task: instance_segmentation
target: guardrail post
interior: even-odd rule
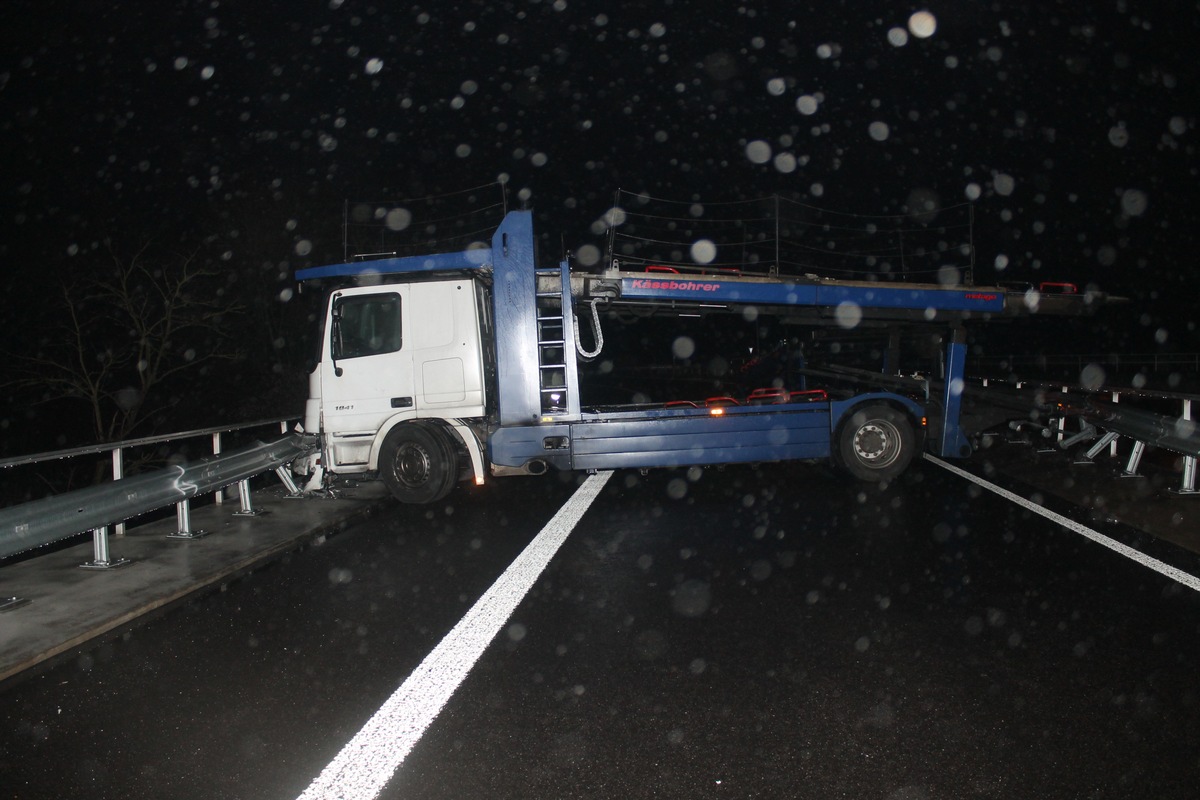
[[[118,447],[113,449],[111,456],[112,460],[113,481],[117,481],[123,479],[123,452],[122,448]],[[114,527],[114,534],[122,537],[125,533],[125,524],[123,521],[118,523]]]
[[[108,545],[108,526],[102,526],[93,530],[93,560],[80,565],[82,569],[97,570],[106,570],[126,566],[133,563],[131,559],[120,558],[115,560],[111,560]]]
[[[1184,456],[1184,462],[1180,488],[1176,490],[1171,490],[1171,494],[1184,495],[1193,495],[1200,494],[1196,489],[1196,456]],[[1192,421],[1192,402],[1191,398],[1184,398],[1183,403],[1183,409],[1182,420],[1187,421],[1189,428]]]
[[[252,517],[261,515],[266,512],[254,510],[252,503],[252,499],[249,478],[241,480],[237,484],[241,507],[239,511],[234,512],[234,516],[243,516]]]
[[[184,499],[176,503],[177,521],[176,531],[167,535],[167,538],[176,539],[188,540],[201,538],[208,535],[208,531],[201,530],[191,531],[190,508],[190,503],[189,499]]]
[[[1068,437],[1064,438],[1064,431],[1060,429],[1059,437],[1059,446],[1061,449],[1068,450],[1081,442],[1089,441],[1097,438],[1098,434],[1095,427],[1080,416],[1080,431]],[[1065,429],[1065,417],[1062,426]]]
[[[300,490],[291,474],[290,469],[286,466],[279,466],[275,471],[277,475],[288,491],[287,498],[299,498],[303,496],[303,492]]]
[[[221,432],[212,433],[212,446],[213,456],[220,455],[222,443]],[[220,506],[223,502],[223,489],[218,489],[214,494],[214,503]]]
[[[1084,455],[1075,459],[1073,463],[1077,465],[1090,465],[1095,463],[1094,460],[1101,450],[1107,447],[1115,447],[1116,442],[1119,437],[1118,433],[1110,431],[1101,436],[1099,440],[1088,449]]]
[[[1146,447],[1146,442],[1137,439],[1134,444],[1126,467],[1119,477],[1126,478],[1140,478],[1144,477],[1137,472]]]
[[[1185,456],[1180,489],[1171,491],[1170,493],[1185,496],[1200,494],[1196,489],[1195,485],[1196,473],[1196,457],[1192,456]]]
[[[1065,412],[1057,417],[1058,423],[1057,443],[1061,446],[1065,438],[1066,417]],[[1062,386],[1062,394],[1067,395],[1070,387]]]
[[[1118,447],[1117,441],[1114,437],[1110,445],[1110,457],[1116,458],[1118,454],[1117,446]],[[1119,404],[1120,392],[1113,391],[1112,394],[1112,402],[1115,404]]]

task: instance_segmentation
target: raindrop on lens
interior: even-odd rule
[[[936,32],[937,24],[936,18],[930,11],[918,11],[911,15],[908,21],[908,29],[914,37],[923,38],[928,38]]]
[[[716,256],[716,246],[711,240],[705,239],[700,239],[693,243],[690,249],[691,256],[694,261],[699,264],[707,264],[712,262]]]
[[[839,304],[835,310],[835,318],[839,326],[846,329],[851,329],[857,327],[862,319],[862,309],[858,304],[847,301]]]
[[[1090,363],[1082,369],[1080,376],[1080,384],[1082,388],[1092,391],[1099,390],[1104,384],[1106,377],[1105,369],[1097,363]]]
[[[752,163],[759,164],[765,164],[771,159],[772,155],[771,146],[766,142],[762,140],[755,140],[748,143],[746,147],[746,156]]]
[[[684,336],[680,336],[675,339],[672,345],[672,353],[676,358],[685,359],[689,358],[695,353],[695,343],[690,337]]]
[[[708,583],[698,579],[690,579],[679,585],[673,593],[672,602],[673,609],[682,616],[693,618],[701,616],[706,613],[711,604],[711,588]]]

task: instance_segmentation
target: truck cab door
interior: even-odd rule
[[[335,293],[331,299],[321,366],[321,392],[324,430],[334,443],[339,464],[367,463],[371,441],[385,420],[402,410],[415,408],[412,348],[406,346],[406,307],[410,292],[407,284],[366,289],[349,289]],[[346,446],[336,447],[339,440]]]

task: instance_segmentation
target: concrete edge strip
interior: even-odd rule
[[[204,577],[201,581],[143,604],[136,608],[100,623],[95,627],[21,661],[0,668],[0,686],[24,672],[59,657],[108,634],[147,615],[194,595],[203,593],[215,584],[252,570],[274,560],[284,553],[297,550],[305,541],[342,530],[362,517],[370,514],[389,500],[385,497],[368,503],[345,516],[315,526],[296,536],[276,543],[266,549],[254,551],[236,562]]]
[[[587,479],[526,548],[318,776],[300,796],[304,800],[335,797],[344,800],[366,800],[377,797],[519,605],[604,486],[612,471],[596,473]]]
[[[1200,578],[1176,568],[1100,533],[1080,523],[1063,516],[969,472],[926,453],[924,459],[1052,521],[1144,566],[1149,568],[1193,590],[1200,592]]]

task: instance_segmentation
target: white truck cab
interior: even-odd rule
[[[466,278],[352,287],[331,292],[326,307],[319,362],[310,375],[304,427],[320,434],[324,470],[342,475],[379,471],[384,481],[427,485],[436,462],[456,464],[458,459],[441,454],[447,441],[457,446],[455,436],[437,435],[428,425],[438,425],[445,432],[457,429],[452,420],[484,417],[488,398],[482,336],[489,327],[480,320],[488,312],[481,296],[485,290],[476,280]],[[459,479],[457,469],[447,469],[449,482]],[[458,430],[459,438],[472,435],[470,430]],[[428,420],[424,425],[403,425],[416,420]]]

